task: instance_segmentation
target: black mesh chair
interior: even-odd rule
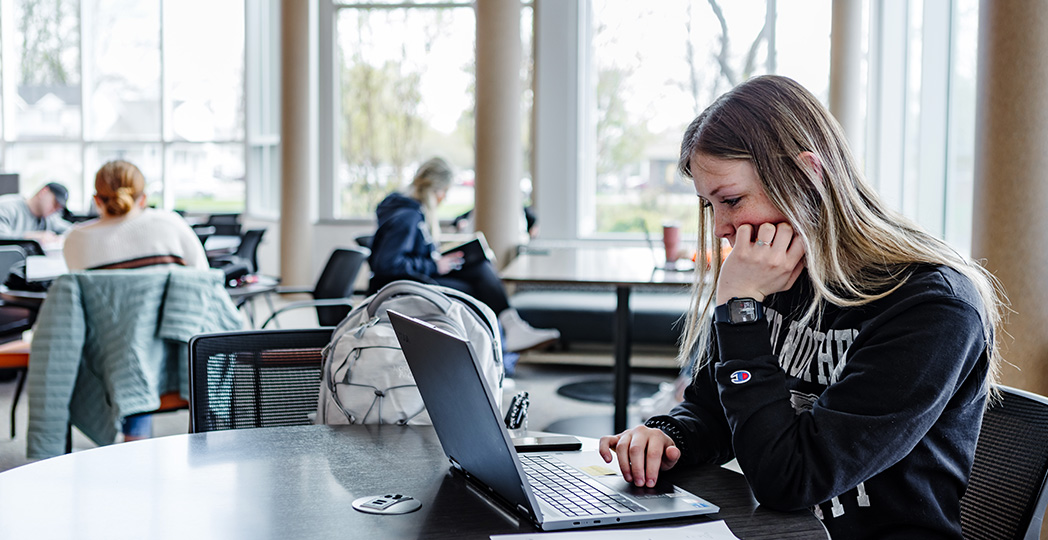
[[[275,321],[279,315],[291,310],[309,307],[316,308],[319,326],[337,326],[348,314],[352,305],[351,298],[355,291],[355,285],[359,272],[370,254],[369,249],[362,248],[337,248],[330,256],[313,290],[289,288],[279,288],[277,292],[282,294],[297,293],[307,293],[312,295],[313,300],[290,303],[274,312],[263,324],[262,328]]]
[[[0,303],[0,343],[8,343],[20,339],[23,333],[31,328],[37,314],[37,310],[21,306]],[[12,373],[17,380],[16,388],[13,397],[10,418],[10,435],[13,440],[15,436],[16,409],[25,384],[25,379],[28,368],[28,354],[24,354],[20,351],[16,353],[6,353],[0,354],[0,373]],[[24,267],[26,256],[20,247],[14,245],[0,246],[0,284],[6,280],[12,268],[20,264]]]
[[[194,232],[198,238],[202,246],[206,246],[207,239],[214,235],[217,229],[213,226],[200,224],[198,225],[193,225],[192,228]]]
[[[16,246],[20,247],[26,256],[40,256],[45,255],[44,250],[39,242],[31,239],[17,238],[0,238],[0,246]]]
[[[322,365],[321,351],[330,341],[333,329],[329,327],[315,329],[252,331],[196,335],[189,343],[190,385],[190,432],[196,433],[232,429],[281,426],[308,425],[316,412]]]
[[[12,305],[0,301],[0,344],[20,338],[22,332],[30,328],[36,317],[36,310],[22,305]],[[24,272],[26,257],[25,252],[19,247],[15,245],[0,246],[0,283],[6,282],[13,271],[20,268]]]
[[[1039,538],[1043,518],[1048,502],[1046,495],[1046,478],[1048,474],[1048,398],[1013,388],[1001,387],[1002,401],[991,406],[985,413],[977,446],[970,482],[961,503],[961,522],[964,538],[970,540],[1011,540]]]
[[[209,265],[214,268],[220,268],[227,265],[235,263],[244,263],[251,273],[258,272],[257,251],[266,229],[253,229],[245,231],[241,236],[240,243],[236,250],[233,254],[213,258],[209,260]]]
[[[232,213],[228,214],[211,214],[204,225],[215,227],[216,230],[214,234],[222,236],[240,236],[242,231],[242,226],[240,221],[241,215],[238,213]]]

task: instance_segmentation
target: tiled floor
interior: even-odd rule
[[[565,425],[562,420],[581,417],[587,420],[580,424],[567,424],[580,435],[598,436],[610,430],[612,409],[611,405],[580,401],[558,395],[556,389],[565,384],[595,377],[607,377],[611,369],[606,365],[569,365],[547,362],[576,362],[592,364],[610,364],[610,351],[590,350],[569,354],[530,353],[519,364],[514,378],[508,379],[504,391],[503,401],[507,404],[516,392],[528,391],[530,403],[528,427],[533,430],[541,430],[556,422],[561,426]],[[9,438],[9,417],[15,386],[15,381],[0,382],[0,472],[28,463],[25,454],[28,401],[24,392],[16,412],[16,433],[13,439]],[[634,371],[634,380],[657,384],[672,381],[676,370],[666,367],[673,365],[670,351],[637,355],[638,365],[662,365],[658,368],[639,368]],[[188,411],[179,411],[154,416],[154,436],[164,436],[188,432]],[[282,320],[285,327],[315,326],[315,316],[307,311]],[[651,414],[650,400],[631,407],[630,425],[639,421],[641,414]],[[74,429],[73,449],[79,451],[95,448],[94,444]],[[267,316],[263,303],[259,301],[260,315]]]

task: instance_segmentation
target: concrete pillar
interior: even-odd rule
[[[860,98],[862,91],[861,71],[863,58],[862,47],[863,30],[862,25],[863,3],[852,0],[832,0],[831,45],[829,98],[829,110],[845,130],[848,141],[856,155],[861,155],[864,129]]]
[[[519,184],[522,174],[520,58],[521,54],[520,17],[521,6],[518,0],[478,0],[476,4],[477,23],[476,84],[476,205],[475,216],[477,229],[483,232],[498,258],[499,265],[504,266],[514,254],[514,248],[520,243],[522,232],[522,196]]]
[[[998,336],[1004,346],[1004,359],[1016,367],[1004,365],[1003,383],[1045,395],[1048,391],[1048,281],[1045,274],[1048,267],[1048,167],[1048,3],[1019,0],[982,0],[980,8],[978,72],[972,256],[977,259],[985,259],[987,268],[998,277],[1010,298],[1014,312],[1007,317],[1006,329],[1010,336]]]
[[[314,152],[318,132],[314,128],[316,94],[313,90],[317,66],[311,39],[312,15],[315,5],[314,1],[281,0],[281,177],[280,270],[283,284],[291,286],[308,286],[313,284],[312,257],[313,212],[312,195],[316,181]]]

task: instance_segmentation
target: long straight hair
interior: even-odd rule
[[[408,195],[421,203],[424,216],[434,244],[439,242],[440,226],[439,219],[437,215],[437,192],[442,190],[446,192],[452,183],[453,175],[451,168],[446,161],[439,157],[435,157],[428,160],[419,166],[409,187]]]
[[[997,336],[1003,335],[1002,316],[1007,301],[997,279],[980,265],[963,256],[907,218],[887,208],[863,177],[847,144],[842,128],[813,94],[789,78],[768,75],[750,79],[720,97],[688,125],[683,137],[678,168],[683,177],[692,178],[689,161],[696,154],[727,160],[746,160],[755,167],[762,187],[774,206],[785,216],[806,247],[806,266],[815,296],[803,318],[807,321],[820,318],[825,303],[844,307],[864,305],[888,295],[906,282],[915,264],[947,265],[967,277],[980,294],[991,387],[998,381],[1001,359]],[[721,262],[720,241],[714,234],[713,210],[699,206],[699,245],[713,254],[709,270],[699,264],[679,360],[689,362],[709,347],[709,325],[704,322],[712,307]],[[816,154],[819,164],[816,169],[800,155],[805,151]]]

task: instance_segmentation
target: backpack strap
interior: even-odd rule
[[[367,307],[369,318],[374,317],[382,304],[386,301],[394,297],[405,294],[417,295],[431,302],[441,310],[445,312],[450,309],[452,301],[440,291],[434,290],[431,286],[408,280],[399,280],[388,284],[378,291]]]

